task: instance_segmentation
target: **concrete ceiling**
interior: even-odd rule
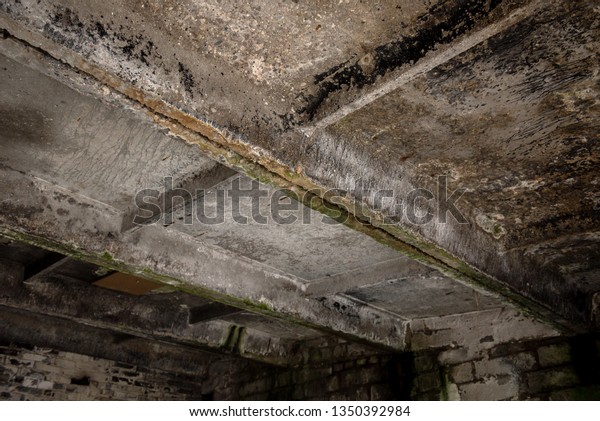
[[[535,1],[303,2],[119,2],[6,0],[0,3],[0,113],[1,231],[4,236],[113,270],[133,274],[185,291],[164,296],[201,296],[202,306],[217,302],[242,310],[212,320],[211,330],[227,337],[231,324],[280,338],[280,343],[339,336],[387,348],[410,349],[435,345],[437,341],[469,341],[466,330],[490,329],[504,341],[598,328],[600,288],[600,216],[598,8],[593,1]],[[0,258],[28,266],[18,255],[34,256],[39,250],[11,242]],[[206,337],[187,319],[175,336],[188,340]],[[57,316],[61,306],[39,309],[26,300],[2,304]],[[222,208],[224,219],[215,224],[198,218],[200,208],[207,217]],[[147,308],[167,308],[180,298],[162,298]],[[140,223],[140,208],[161,210]],[[283,209],[287,223],[273,217],[275,208]],[[76,316],[86,323],[95,318],[93,313]],[[155,195],[141,203],[139,191]],[[149,315],[144,329],[161,318]],[[238,207],[231,199],[243,191]],[[81,281],[85,270],[70,275]],[[445,335],[431,335],[432,325]]]

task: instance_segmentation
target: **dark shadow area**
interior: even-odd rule
[[[401,353],[393,356],[387,364],[386,368],[388,373],[388,377],[390,386],[394,399],[402,401],[411,399],[411,394],[415,375],[414,364],[414,353]]]

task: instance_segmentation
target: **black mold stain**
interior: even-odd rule
[[[195,85],[195,82],[193,78],[192,74],[189,69],[183,63],[179,62],[178,65],[179,71],[181,78],[181,82],[184,86],[185,90],[193,97],[193,89]]]
[[[373,53],[371,68],[371,72],[365,72],[359,60],[349,60],[315,76],[313,81],[318,88],[317,93],[303,98],[306,104],[300,111],[309,121],[313,119],[322,104],[332,93],[347,88],[361,88],[366,85],[373,84],[378,77],[407,64],[413,64],[423,57],[438,44],[446,44],[474,27],[476,22],[486,17],[501,4],[503,0],[461,0],[456,7],[451,8],[447,3],[443,2],[434,6],[425,14],[418,19],[422,22],[435,22],[430,26],[420,30],[414,35],[376,47]]]
[[[101,22],[96,22],[95,24],[95,28],[97,33],[100,38],[104,38],[108,36],[108,32],[106,30],[104,26]]]
[[[132,36],[126,33],[129,28],[97,20],[93,17],[83,20],[78,17],[71,9],[58,6],[50,18],[51,24],[45,24],[44,29],[45,33],[54,39],[77,51],[81,50],[80,40],[76,43],[74,35],[80,39],[85,39],[90,43],[96,45],[100,44],[105,48],[117,54],[122,54],[129,60],[137,60],[149,67],[152,60],[156,62],[162,59],[153,42],[149,40],[142,34]]]
[[[71,31],[78,33],[83,33],[84,24],[80,21],[78,17],[72,10],[68,8],[64,8],[60,7],[51,18],[51,21],[56,27],[71,28]]]
[[[562,229],[578,222],[583,221],[583,222],[590,221],[596,224],[600,223],[600,213],[593,209],[580,209],[575,213],[565,213],[542,219],[531,224],[531,227],[540,230],[548,231],[554,229]]]

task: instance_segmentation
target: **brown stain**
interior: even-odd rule
[[[126,294],[139,296],[160,288],[164,286],[159,283],[135,276],[128,274],[118,272],[107,276],[93,283],[93,285],[104,288],[126,293]]]

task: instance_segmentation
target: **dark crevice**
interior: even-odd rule
[[[600,350],[597,344],[598,334],[587,334],[573,337],[570,341],[571,349],[571,359],[582,386],[600,385]]]
[[[74,385],[87,386],[91,385],[90,384],[90,378],[86,376],[82,376],[84,377],[74,378],[72,378],[70,383]]]
[[[405,353],[397,354],[390,359],[386,366],[390,388],[393,393],[394,400],[407,401],[412,399],[411,395],[415,376],[414,361],[414,354],[409,352]]]
[[[28,279],[39,273],[58,262],[64,259],[66,257],[61,254],[53,252],[47,252],[44,257],[29,264],[25,268],[24,278]]]

